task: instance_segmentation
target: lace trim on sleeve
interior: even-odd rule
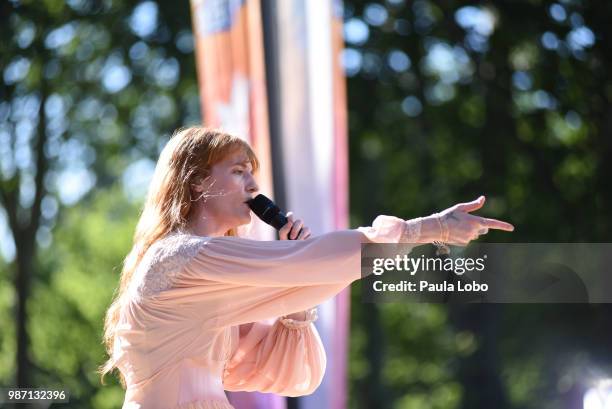
[[[417,243],[420,238],[421,232],[422,218],[417,218],[413,219],[404,221],[404,227],[400,241],[400,243],[413,243],[411,244]]]
[[[152,245],[144,256],[136,270],[134,277],[130,285],[130,293],[137,298],[152,296],[160,292],[171,288],[175,278],[189,261],[196,256],[202,245],[206,243],[209,238],[179,233],[174,233],[160,240]]]
[[[278,320],[286,327],[292,329],[299,329],[304,328],[310,325],[310,324],[318,319],[318,311],[316,307],[305,311],[306,312],[306,316],[304,320],[298,320],[287,318],[285,315]]]

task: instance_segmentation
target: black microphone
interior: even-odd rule
[[[250,207],[254,214],[258,216],[264,222],[272,226],[277,230],[279,230],[289,221],[285,215],[275,203],[263,194],[260,194],[255,197],[246,201],[247,205]]]

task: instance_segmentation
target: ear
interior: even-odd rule
[[[198,193],[202,193],[205,189],[206,179],[202,177],[196,177],[190,185],[190,188],[193,192]]]

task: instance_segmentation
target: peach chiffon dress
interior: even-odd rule
[[[201,237],[178,232],[159,240],[149,249],[135,272],[122,306],[113,357],[126,380],[126,390],[123,409],[233,409],[223,391],[256,391],[296,397],[312,393],[320,385],[326,366],[326,356],[318,333],[312,322],[316,319],[316,306],[334,296],[360,277],[361,242],[416,243],[420,232],[420,219],[407,221],[391,216],[378,216],[371,227],[333,232],[301,241],[260,241],[234,237]],[[302,312],[303,320],[289,319],[286,315]]]

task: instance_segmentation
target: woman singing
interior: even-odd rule
[[[252,213],[245,202],[259,191],[253,175],[258,169],[257,157],[245,141],[222,132],[201,127],[191,127],[176,133],[162,151],[153,176],[144,208],[136,229],[133,248],[125,259],[118,294],[106,314],[104,339],[110,358],[100,370],[103,376],[117,367],[126,393],[123,409],[232,409],[224,391],[258,391],[290,396],[311,394],[321,382],[326,366],[325,352],[313,322],[316,318],[316,306],[334,296],[360,277],[360,243],[429,243],[437,241],[463,246],[492,228],[513,231],[511,224],[468,214],[484,205],[484,196],[471,203],[460,204],[428,217],[405,220],[391,216],[378,216],[371,227],[339,231],[312,237],[302,222],[291,217],[280,233],[281,241],[259,241],[236,237],[236,227],[250,223]]]

